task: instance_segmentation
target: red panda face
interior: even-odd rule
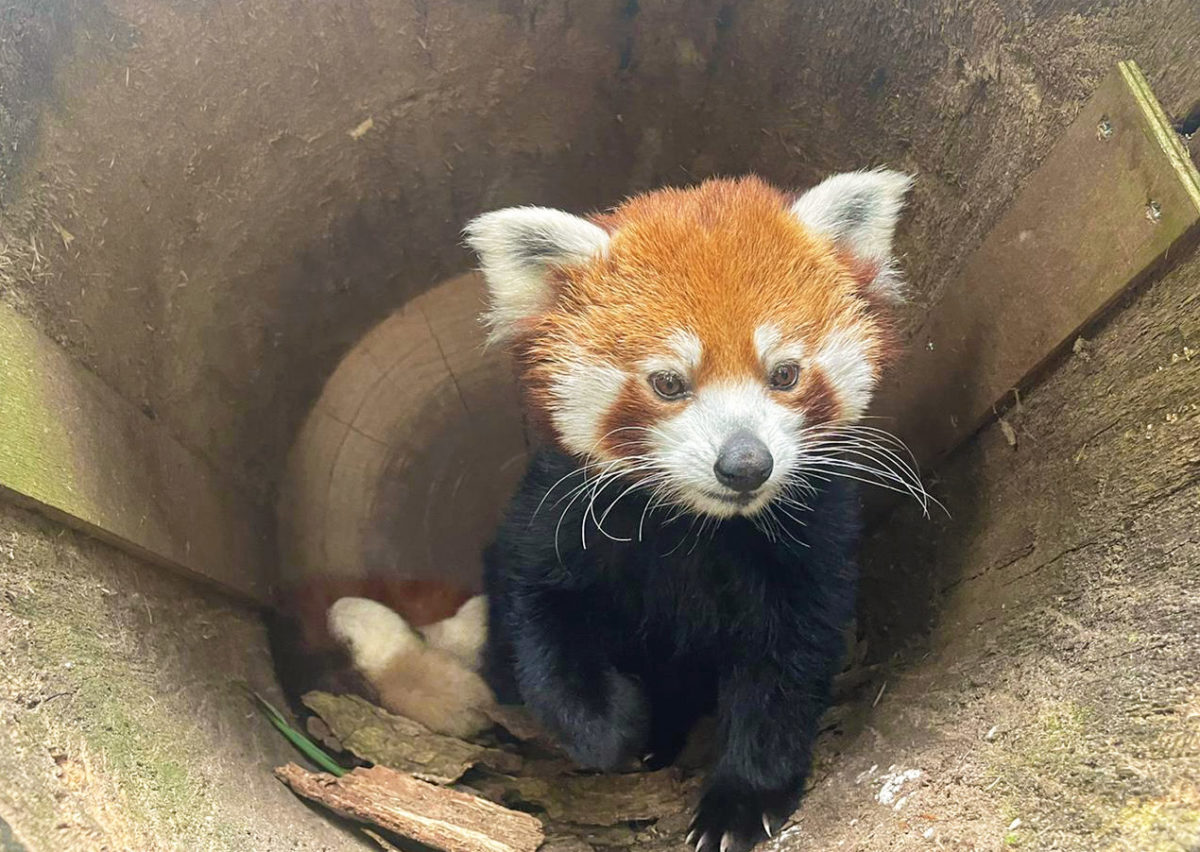
[[[556,211],[522,208],[483,215],[468,227],[469,238],[481,257],[491,293],[493,338],[507,340],[514,351],[530,409],[558,444],[606,474],[620,475],[655,491],[661,500],[710,516],[753,515],[767,507],[803,474],[807,447],[820,440],[824,428],[857,420],[865,412],[889,349],[881,304],[896,293],[890,255],[891,234],[909,179],[886,171],[838,176],[793,200],[756,179],[711,181],[689,190],[663,190],[637,197],[591,222]]]

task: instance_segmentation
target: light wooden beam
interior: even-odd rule
[[[0,303],[0,494],[150,561],[207,580],[239,596],[264,603],[270,599],[266,555],[270,515],[251,502],[202,459],[178,443],[161,424],[151,420],[14,311]]]

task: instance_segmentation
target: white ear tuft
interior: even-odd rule
[[[868,287],[876,293],[894,299],[901,298],[899,278],[892,268],[892,240],[906,194],[913,181],[911,176],[895,171],[878,169],[838,174],[827,179],[801,196],[790,209],[798,219],[811,229],[827,237],[854,257],[877,266],[877,275]]]
[[[515,324],[549,308],[555,297],[548,273],[556,267],[582,263],[607,251],[609,235],[600,227],[584,219],[559,210],[535,207],[519,207],[490,212],[473,219],[465,228],[467,243],[479,256],[483,273],[489,288],[490,306],[484,320],[491,328],[490,341],[502,340],[510,335]]]

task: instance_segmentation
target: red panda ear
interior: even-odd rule
[[[473,219],[465,228],[466,242],[479,255],[482,271],[488,285],[490,305],[484,320],[490,328],[489,343],[504,340],[512,336],[520,322],[535,316],[553,306],[555,296],[552,273],[555,268],[583,263],[607,250],[609,236],[605,230],[582,218],[557,210],[535,207],[519,207],[490,212]]]
[[[879,169],[840,174],[829,178],[802,195],[792,204],[791,211],[808,228],[829,238],[838,250],[846,253],[862,276],[868,295],[888,301],[898,302],[903,300],[902,284],[892,265],[892,240],[906,194],[912,183],[912,177],[896,171]]]

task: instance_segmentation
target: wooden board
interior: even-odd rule
[[[207,463],[174,440],[161,425],[149,419],[10,308],[0,304],[0,495],[39,510],[67,525],[90,533],[147,560],[204,578],[240,596],[261,603],[269,600],[265,555],[270,516],[241,495]]]
[[[882,387],[872,413],[887,418],[885,424],[907,442],[923,466],[937,462],[981,427],[1023,385],[1132,285],[1182,249],[1181,240],[1194,234],[1200,218],[1200,176],[1136,64],[1123,61],[1103,83],[1037,170],[1029,175],[1017,197],[935,306]]]

